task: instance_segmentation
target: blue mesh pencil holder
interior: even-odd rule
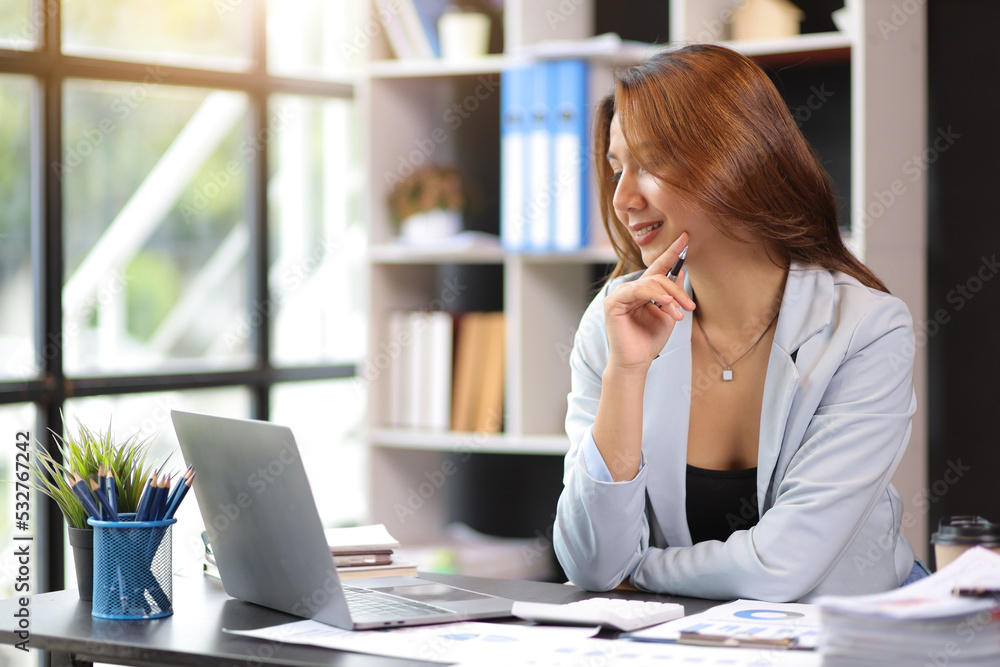
[[[94,527],[93,546],[93,583],[92,616],[109,619],[151,619],[172,615],[172,560],[171,525],[177,521],[173,518],[157,521],[134,521],[135,514],[120,514],[117,522],[88,519],[88,523]]]

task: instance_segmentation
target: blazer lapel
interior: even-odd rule
[[[691,396],[691,336],[693,319],[690,313],[676,324],[667,344],[652,364],[646,380],[643,404],[644,421],[643,432],[643,450],[646,462],[654,473],[647,483],[648,498],[667,544],[674,546],[689,546],[691,541],[686,519],[685,494],[687,446]],[[685,286],[690,294],[690,285]]]
[[[829,325],[832,315],[834,288],[833,278],[829,271],[793,264],[787,278],[769,359],[763,397],[759,435],[757,483],[759,512],[763,514],[773,503],[772,477],[786,434],[786,427],[791,406],[800,382],[800,374],[792,356],[808,338]]]

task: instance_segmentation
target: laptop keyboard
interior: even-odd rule
[[[365,621],[374,620],[396,620],[402,618],[437,615],[451,613],[451,611],[437,606],[387,595],[371,590],[344,586],[343,590],[352,616],[356,621],[363,617]]]

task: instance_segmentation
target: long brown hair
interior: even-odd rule
[[[611,118],[618,113],[627,146],[639,164],[675,189],[691,205],[701,208],[723,233],[733,238],[761,242],[778,254],[774,261],[787,268],[794,261],[847,273],[869,287],[888,292],[881,280],[846,248],[838,228],[835,198],[830,179],[796,124],[789,109],[767,75],[750,59],[722,46],[698,44],[659,53],[640,64],[615,72],[615,90],[599,103],[594,137],[595,163],[602,220],[619,260],[612,278],[644,267],[638,246],[616,216],[612,202],[615,186],[607,159]]]

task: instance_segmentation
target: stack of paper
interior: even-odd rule
[[[1000,603],[992,594],[985,597],[959,597],[953,592],[957,589],[1000,590],[1000,556],[980,546],[971,549],[933,575],[910,585],[881,594],[854,597],[826,596],[815,601],[821,608],[821,630],[819,647],[824,659],[823,666],[946,665],[950,667],[1000,664]]]

